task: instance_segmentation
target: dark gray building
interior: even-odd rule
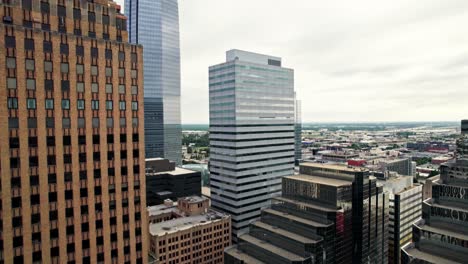
[[[413,225],[413,243],[407,244],[402,250],[402,257],[401,261],[403,264],[412,263],[467,263],[468,259],[468,120],[462,120],[462,127],[461,136],[457,143],[457,158],[441,165],[441,177],[440,182],[433,183],[432,190],[432,198],[428,199],[423,202],[423,218]]]
[[[158,205],[163,203],[165,199],[170,199],[174,201],[179,198],[196,195],[197,196],[201,196],[201,173],[199,172],[177,167],[176,168],[175,163],[166,159],[155,158],[153,159],[146,159],[146,185],[147,205],[150,206]]]
[[[250,232],[239,237],[238,245],[225,250],[225,263],[229,264],[252,263],[267,263],[272,264],[297,263],[387,263],[387,224],[389,212],[389,203],[388,194],[383,192],[383,188],[376,185],[376,178],[370,176],[367,170],[359,168],[349,168],[345,166],[322,164],[303,163],[300,167],[300,174],[282,178],[282,196],[273,198],[271,208],[262,210],[261,219],[250,224]]]

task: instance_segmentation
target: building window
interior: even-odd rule
[[[7,78],[7,88],[10,89],[16,89],[16,78]]]
[[[25,87],[29,90],[35,90],[35,79],[27,79],[26,82],[26,86],[28,87]]]
[[[138,102],[136,101],[132,101],[132,110],[136,110],[134,111],[138,110]]]
[[[119,101],[119,109],[121,110],[125,110],[126,108],[126,106],[125,101]]]
[[[50,109],[54,109],[54,99],[46,99],[45,102],[45,109],[52,110]]]
[[[34,71],[35,69],[35,64],[34,60],[30,59],[26,59],[25,66],[26,66],[26,70],[30,71]]]
[[[77,74],[81,74],[80,75],[84,73],[84,65],[80,64],[77,64],[76,66],[76,70]]]
[[[97,100],[92,100],[92,109],[94,110],[98,110],[99,108],[99,101]]]
[[[108,110],[112,110],[113,108],[113,101],[108,100],[107,102],[106,100],[106,109]]]
[[[61,63],[61,72],[64,73],[68,73],[69,71],[69,64],[67,63]]]
[[[62,99],[62,109],[64,109],[68,110],[70,107],[70,103],[69,99]]]
[[[112,75],[112,68],[110,67],[106,67],[105,70],[105,74],[107,77],[111,77]]]
[[[8,109],[17,109],[18,107],[18,99],[16,98],[8,98]]]
[[[51,61],[44,61],[44,72],[52,72],[53,70],[53,65]]]
[[[92,118],[92,127],[95,128],[99,128],[99,118]]]
[[[69,128],[70,128],[70,118],[63,118],[62,121],[62,126],[64,129]]]
[[[27,109],[36,109],[36,99],[32,98],[28,98],[27,101]]]
[[[15,69],[16,67],[16,59],[13,57],[7,57],[6,60],[6,65],[8,69]]]
[[[76,85],[77,92],[84,92],[84,83],[81,82],[77,82],[77,87]]]
[[[92,83],[91,85],[91,89],[93,93],[97,93],[99,88],[98,87],[98,83]]]
[[[91,75],[95,76],[98,75],[98,70],[97,66],[91,66]]]
[[[106,93],[112,93],[113,90],[112,85],[113,84],[106,84]]]
[[[119,85],[119,94],[124,94],[125,92],[125,85]]]
[[[77,100],[77,109],[80,110],[81,110],[85,109],[85,101],[80,99],[81,100]]]
[[[113,126],[113,118],[107,118],[106,123],[107,123],[107,127],[110,128],[114,127]]]

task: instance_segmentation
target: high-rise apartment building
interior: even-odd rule
[[[418,184],[413,184],[413,176],[402,176],[395,173],[387,173],[391,174],[383,180],[379,180],[378,183],[382,184],[385,192],[386,190],[389,194],[390,209],[389,218],[389,234],[388,238],[389,248],[389,264],[400,263],[401,253],[400,255],[401,249],[407,243],[412,241],[412,224],[419,220],[422,214],[422,185]]]
[[[300,166],[300,174],[284,177],[282,184],[282,196],[273,198],[271,208],[262,210],[261,219],[251,224],[249,233],[240,235],[237,246],[225,249],[225,263],[229,264],[248,263],[273,263],[277,264],[296,263],[306,264],[311,263],[387,263],[388,209],[389,211],[388,194],[376,185],[376,178],[369,176],[369,171],[361,168],[350,168],[339,165],[303,163]]]
[[[1,2],[0,45],[0,65],[2,74],[0,84],[0,171],[1,178],[0,237],[0,263],[147,263],[147,216],[145,199],[142,47],[128,44],[125,16],[120,13],[120,6],[109,0],[80,1],[48,0],[5,0]]]
[[[457,143],[457,158],[441,165],[441,176],[439,181],[432,183],[432,198],[424,200],[422,207],[422,211],[423,219],[417,222],[413,226],[413,243],[407,244],[402,250],[402,255],[401,262],[405,264],[414,263],[442,263],[446,264],[461,263],[467,263],[468,255],[468,120],[462,120],[461,136]]]
[[[182,154],[181,139],[182,135],[181,128],[181,111],[180,100],[181,88],[180,65],[179,31],[178,0],[125,0],[125,13],[128,18],[128,29],[130,42],[144,45],[143,56],[144,72],[145,136],[146,158],[163,157],[176,162],[176,164],[181,165]]]
[[[237,50],[231,50],[226,52],[226,62],[209,67],[210,137],[210,175],[212,206],[232,215],[232,227],[234,235],[245,232],[249,223],[260,216],[260,209],[269,205],[271,198],[281,194],[281,177],[293,174],[294,168],[295,133],[294,82],[293,70],[281,66],[281,58]]]

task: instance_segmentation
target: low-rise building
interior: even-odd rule
[[[209,199],[205,197],[195,196],[189,197],[181,198],[176,202],[169,200],[164,201],[164,204],[148,207],[149,220],[150,246],[150,255],[154,262],[159,264],[174,263],[224,263],[224,257],[223,250],[231,245],[231,217],[226,214],[210,209],[209,204]]]
[[[147,205],[152,206],[162,204],[166,199],[177,200],[178,198],[196,195],[197,196],[201,196],[201,172],[182,168],[175,166],[175,162],[160,158],[153,158],[151,159],[146,159],[146,189]]]
[[[326,153],[322,153],[322,160],[326,161],[335,162],[345,163],[349,160],[354,158],[358,158],[359,156],[358,154],[349,152],[324,152]]]

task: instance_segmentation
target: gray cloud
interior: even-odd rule
[[[456,120],[468,117],[468,35],[465,28],[468,23],[468,0],[404,0],[384,1],[364,0],[360,1],[276,0],[179,0],[180,15],[182,69],[182,117],[184,123],[208,123],[208,66],[224,61],[224,51],[233,48],[243,49],[282,57],[284,66],[295,69],[295,83],[299,98],[303,100],[303,121],[375,121]]]

